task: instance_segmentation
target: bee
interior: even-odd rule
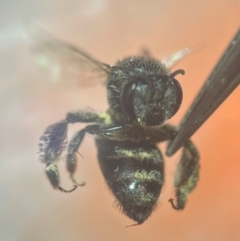
[[[86,79],[78,80],[80,82],[89,83],[100,76],[105,79],[104,83],[107,90],[107,96],[109,107],[105,112],[96,112],[83,109],[68,112],[64,119],[48,127],[40,139],[38,155],[39,160],[46,164],[45,171],[52,187],[66,193],[72,192],[79,186],[84,186],[86,182],[78,182],[75,177],[78,151],[86,133],[93,135],[96,143],[99,165],[106,182],[112,193],[115,197],[122,212],[139,225],[148,219],[156,207],[165,180],[164,159],[158,147],[158,143],[165,141],[171,141],[177,134],[176,128],[166,123],[180,108],[182,100],[182,89],[176,78],[179,74],[184,75],[185,71],[181,69],[171,72],[169,67],[173,58],[161,62],[147,54],[143,54],[138,56],[126,57],[112,65],[105,64],[97,60],[83,50],[51,37],[46,37],[35,49],[35,53],[46,60],[40,62],[58,64],[62,71],[69,72],[73,70],[80,74],[86,74]],[[192,141],[188,140],[183,146],[182,155],[177,166],[174,180],[175,198],[170,198],[169,202],[175,210],[184,210],[189,193],[195,188],[199,178],[199,154]],[[57,165],[57,161],[66,149],[66,158],[67,170],[74,185],[69,191],[61,186],[59,173]],[[68,143],[67,138],[68,124],[87,123],[85,127],[77,132]],[[174,57],[181,58],[184,53],[179,51],[180,57],[176,53]]]

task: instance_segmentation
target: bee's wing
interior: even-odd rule
[[[190,53],[190,49],[189,48],[185,48],[183,49],[182,49],[161,60],[161,61],[167,68],[171,68],[178,62],[188,54]]]
[[[47,75],[48,79],[53,82],[60,82],[68,84],[84,85],[91,85],[97,83],[106,81],[107,76],[109,72],[110,66],[102,63],[97,60],[84,51],[72,45],[54,38],[48,34],[42,31],[38,31],[34,33],[34,42],[32,48],[32,52],[35,59],[40,67],[44,70]]]
[[[232,92],[235,88],[239,86],[240,82],[240,28],[232,40],[210,75],[201,89],[194,101],[185,115],[179,127],[178,133],[175,137],[173,141],[168,145],[167,151],[167,155],[171,156],[173,154],[182,146],[186,143],[186,142],[192,135],[211,115]]]

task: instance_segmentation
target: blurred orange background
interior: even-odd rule
[[[172,182],[178,154],[166,160],[166,182],[159,202],[159,206],[150,219],[140,226],[129,228],[124,227],[134,223],[113,207],[114,200],[105,183],[98,166],[93,138],[89,136],[86,137],[80,151],[84,158],[79,158],[77,177],[79,181],[83,180],[87,182],[86,188],[79,188],[71,194],[61,193],[53,190],[45,177],[43,164],[38,161],[36,156],[38,141],[45,128],[50,124],[63,119],[67,111],[85,107],[103,110],[107,108],[105,87],[98,85],[91,89],[71,88],[63,88],[45,80],[37,69],[30,53],[30,43],[25,40],[21,28],[27,22],[36,22],[53,35],[82,47],[102,61],[111,64],[127,55],[137,54],[142,47],[148,47],[156,58],[160,59],[186,46],[192,49],[192,53],[179,62],[174,69],[181,68],[186,71],[185,76],[178,76],[184,92],[184,98],[182,106],[171,122],[177,125],[198,91],[238,28],[240,21],[240,0],[198,1],[159,1],[155,0],[141,1],[93,0],[47,1],[25,0],[20,2],[3,0],[0,4],[0,77],[1,81],[0,96],[1,100],[0,141],[0,241],[7,241],[80,241],[119,241],[126,240],[137,241],[180,240],[189,241],[240,240],[240,129],[240,88],[236,89],[214,114],[198,131],[192,138],[201,153],[201,167],[200,180],[197,187],[189,197],[187,205],[183,212],[175,212],[167,201],[173,194]],[[67,188],[72,186],[66,173],[64,163],[59,163],[62,177],[62,185]],[[69,131],[70,135],[83,125],[77,125]],[[160,148],[165,151],[164,143]]]

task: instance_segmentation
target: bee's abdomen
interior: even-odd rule
[[[156,206],[157,201],[164,181],[164,165],[162,156],[159,150],[153,145],[143,142],[137,143],[129,141],[114,141],[110,140],[96,139],[96,143],[98,148],[98,158],[101,169],[109,187],[115,196],[122,211],[129,217],[138,223],[143,223],[150,215]]]

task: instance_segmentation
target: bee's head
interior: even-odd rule
[[[182,90],[180,85],[174,77],[178,74],[185,74],[184,70],[178,70],[169,75],[164,75],[152,76],[148,79],[140,77],[135,78],[126,83],[122,90],[121,95],[121,102],[122,108],[127,116],[133,121],[136,121],[140,124],[146,126],[157,126],[163,124],[167,120],[171,118],[178,110],[181,104],[182,100]]]

